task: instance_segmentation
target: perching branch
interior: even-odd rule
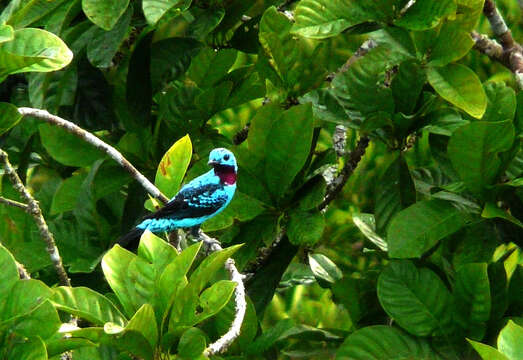
[[[23,116],[31,116],[39,118],[51,124],[58,126],[79,137],[104,152],[119,164],[150,193],[153,197],[158,199],[164,203],[166,203],[170,200],[143,175],[126,159],[123,156],[120,152],[110,145],[104,142],[89,132],[83,129],[71,122],[57,116],[51,114],[45,110],[22,107],[17,109]]]
[[[237,270],[234,260],[229,258],[225,264],[225,269],[229,272],[231,280],[236,283],[235,294],[235,317],[228,331],[216,341],[207,347],[204,352],[204,356],[209,356],[224,352],[240,334],[241,328],[246,311],[247,305],[246,300],[245,289],[243,281],[244,276]],[[202,242],[208,246],[209,250],[214,252],[222,250],[222,248],[218,240],[210,237],[200,230],[198,235]]]
[[[87,131],[68,121],[57,116],[51,114],[44,110],[29,108],[18,108],[19,112],[23,115],[30,115],[44,120],[49,123],[56,125],[79,137],[103,151],[118,163],[126,170],[154,197],[165,203],[170,200],[128,161],[123,156],[118,150],[106,143]],[[245,289],[243,282],[243,275],[240,274],[236,267],[233,259],[227,259],[225,266],[231,277],[231,280],[236,283],[235,296],[235,300],[236,306],[234,319],[228,332],[215,342],[209,345],[205,352],[208,355],[216,354],[225,351],[232,342],[239,336],[246,310]],[[215,239],[211,238],[200,230],[199,235],[200,239],[207,245],[211,251],[217,251],[222,250],[220,243]]]
[[[59,277],[60,285],[67,286],[71,286],[70,281],[63,266],[61,257],[55,243],[53,234],[49,230],[38,203],[28,191],[9,161],[7,153],[0,148],[0,160],[3,161],[5,174],[7,175],[13,186],[20,194],[23,200],[27,201],[27,206],[26,210],[33,218],[38,228],[40,235],[47,245],[46,249],[49,255]]]
[[[480,52],[485,54],[494,60],[499,62],[512,71],[515,75],[519,87],[523,90],[523,49],[521,45],[515,41],[503,18],[497,9],[493,0],[485,0],[483,12],[489,22],[495,37],[500,43],[490,39],[485,35],[479,34],[475,32],[470,33],[475,43],[474,48]]]
[[[30,275],[25,268],[24,265],[16,261],[16,264],[20,279],[23,280],[31,279],[31,277]]]

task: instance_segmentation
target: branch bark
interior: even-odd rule
[[[494,60],[499,62],[512,71],[515,75],[519,88],[523,90],[523,49],[521,45],[515,41],[510,30],[506,24],[503,18],[497,9],[494,0],[485,0],[483,12],[489,22],[495,37],[500,43],[490,39],[485,35],[472,32],[471,35],[475,43],[474,48],[480,52],[485,54]]]
[[[73,123],[57,116],[51,114],[45,110],[23,107],[17,109],[24,116],[31,116],[36,117],[56,126],[58,126],[89,143],[107,154],[121,166],[149,192],[153,197],[158,199],[165,204],[170,200],[164,195],[142,174],[117,150],[97,137]]]
[[[20,202],[5,198],[0,196],[0,203],[2,203],[9,206],[17,207],[24,210],[25,211],[27,211],[28,207],[28,205]]]
[[[0,159],[4,164],[5,175],[7,175],[13,186],[20,194],[22,198],[27,202],[27,206],[26,210],[33,218],[38,228],[40,235],[47,245],[46,249],[49,255],[59,277],[59,284],[65,286],[71,286],[70,281],[63,266],[61,257],[55,243],[53,234],[49,230],[38,203],[29,192],[24,185],[9,161],[7,153],[0,148]]]

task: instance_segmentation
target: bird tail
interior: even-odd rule
[[[135,228],[134,228],[124,236],[120,237],[116,243],[123,247],[127,249],[133,250],[137,248],[138,246],[139,241],[144,231],[143,229]]]

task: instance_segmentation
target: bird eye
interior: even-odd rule
[[[229,154],[225,154],[227,155],[224,155],[223,159],[226,161],[228,161],[230,157]]]

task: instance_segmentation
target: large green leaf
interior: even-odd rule
[[[444,17],[453,14],[457,8],[454,0],[427,0],[423,1],[417,1],[411,6],[408,9],[395,23],[397,25],[408,29],[417,31],[430,29],[436,27]]]
[[[176,249],[164,240],[149,231],[145,231],[141,237],[137,253],[140,257],[146,260],[150,263],[160,272],[164,271],[165,267],[172,263],[178,255],[178,253]]]
[[[429,360],[430,359],[440,359],[440,357],[430,346],[427,341],[421,338],[413,337],[402,331],[389,326],[377,325],[367,327],[360,329],[348,336],[336,353],[336,360],[381,360],[385,359],[390,360],[419,359]]]
[[[198,328],[193,327],[186,330],[181,337],[178,346],[178,355],[182,360],[189,359],[195,359],[199,360],[205,357],[201,357],[206,345],[206,335],[203,331]]]
[[[317,253],[313,254],[309,253],[308,258],[310,267],[316,278],[321,281],[325,281],[329,283],[334,283],[337,281],[342,279],[343,275],[342,271],[337,267],[335,263],[326,256],[322,254]]]
[[[11,41],[14,37],[14,29],[9,25],[3,24],[1,25],[0,26],[0,43],[6,42],[7,41]]]
[[[494,122],[514,119],[517,103],[515,91],[503,82],[490,82],[490,81],[483,85],[487,96],[487,108],[483,117],[482,120]]]
[[[78,173],[62,181],[55,193],[52,200],[50,213],[53,215],[58,214],[75,209],[77,200],[82,187],[82,185],[88,175],[84,173]]]
[[[507,324],[501,331],[498,338],[497,344],[499,351],[506,355],[509,359],[514,360],[523,358],[523,344],[521,340],[523,337],[523,327],[519,326],[510,319]]]
[[[58,309],[72,314],[99,326],[103,326],[107,322],[115,323],[121,326],[125,326],[126,319],[112,302],[102,295],[86,287],[59,287],[55,289],[51,300]]]
[[[282,117],[273,123],[269,131],[266,142],[266,156],[265,173],[269,190],[278,198],[281,198],[305,163],[309,153],[311,145],[313,130],[312,108],[310,104],[306,104],[293,107],[283,113]]]
[[[87,17],[96,25],[105,30],[111,30],[128,7],[129,0],[114,0],[110,1],[102,0],[82,0],[82,8]]]
[[[382,272],[378,280],[377,292],[379,301],[389,316],[395,320],[399,325],[410,333],[417,336],[440,335],[450,331],[449,327],[452,313],[450,293],[439,277],[432,271],[426,268],[417,268],[411,261],[392,261],[386,269]]]
[[[415,258],[420,257],[440,240],[460,229],[467,223],[467,217],[457,209],[449,202],[437,199],[421,201],[401,211],[393,218],[387,230],[387,239],[389,247],[389,255],[394,258]]]
[[[388,251],[388,246],[386,241],[376,233],[376,224],[375,219],[373,214],[360,213],[352,215],[352,219],[357,228],[362,232],[364,236],[379,248],[383,251]]]
[[[478,342],[468,339],[467,340],[474,349],[481,357],[481,359],[486,360],[509,360],[509,359],[495,348],[491,346]]]
[[[171,9],[175,7],[180,7],[181,10],[186,8],[190,6],[191,1],[183,0],[142,0],[142,6],[145,17],[150,25],[155,25],[158,20],[166,13]]]
[[[321,39],[331,37],[337,35],[352,26],[371,21],[385,21],[392,20],[399,12],[407,2],[403,0],[388,0],[384,1],[362,0],[349,0],[345,1],[337,0],[333,1],[325,0],[305,0],[298,3],[295,12],[295,24],[292,29],[293,33],[301,35],[308,38]]]
[[[45,300],[29,312],[14,318],[2,324],[2,327],[7,328],[9,332],[28,337],[38,336],[43,339],[46,340],[50,338],[57,333],[61,325],[61,321],[55,308],[49,300]]]
[[[233,49],[224,49],[219,51],[215,51],[209,47],[205,47],[192,60],[187,74],[201,89],[211,88],[227,75],[229,70],[236,60],[239,52]]]
[[[32,337],[25,339],[20,339],[20,342],[15,343],[8,351],[9,351],[6,358],[12,359],[23,360],[48,360],[47,354],[46,347],[43,341],[38,337]]]
[[[202,310],[196,317],[196,321],[200,322],[216,314],[229,302],[236,287],[236,283],[228,280],[222,280],[217,282],[207,289],[203,291],[200,296],[199,303]]]
[[[469,263],[461,266],[456,273],[453,295],[454,295],[456,308],[455,319],[458,325],[466,331],[466,335],[474,339],[479,340],[483,337],[485,329],[485,322],[490,318],[491,305],[490,288],[486,263]]]
[[[176,194],[184,177],[192,157],[192,144],[189,135],[186,135],[175,143],[164,155],[158,167],[155,180],[155,185],[169,198]]]
[[[427,74],[428,80],[431,85],[441,97],[476,118],[481,118],[486,110],[487,102],[486,96],[483,88],[476,74],[472,70],[465,66],[460,64],[449,64],[443,67],[427,67]]]
[[[461,127],[455,131],[450,139],[447,152],[454,168],[458,173],[468,189],[476,193],[480,193],[488,185],[492,184],[495,180],[499,173],[502,163],[498,156],[499,152],[506,151],[510,149],[514,140],[514,127],[511,120],[491,122],[473,122],[467,125]]]
[[[73,58],[73,54],[67,46],[60,38],[53,34],[44,30],[33,28],[20,29],[15,31],[13,40],[0,43],[0,78],[4,77],[9,74],[13,74],[23,72],[45,72],[54,71],[62,68],[69,64]]]
[[[472,49],[474,42],[471,37],[469,31],[463,30],[457,22],[447,22],[441,29],[430,53],[430,60],[429,65],[436,66],[443,66],[460,59],[468,53]]]
[[[125,38],[129,32],[129,26],[133,13],[131,5],[109,32],[102,29],[97,29],[93,34],[87,46],[87,57],[92,65],[102,68],[106,68],[111,66],[112,60],[116,54]]]
[[[14,257],[11,254],[5,247],[0,244],[0,263],[2,270],[0,273],[0,299],[7,295],[7,293],[11,288],[18,280],[19,276],[17,268]]]
[[[29,280],[17,281],[11,288],[9,292],[5,295],[4,300],[0,305],[0,322],[14,318],[25,314],[31,311],[52,295],[52,290],[49,288],[42,282],[38,280],[31,279]]]
[[[412,179],[406,161],[399,152],[393,159],[385,172],[376,184],[375,203],[375,209],[376,229],[379,234],[385,234],[387,226],[394,215],[403,209],[415,203],[416,199],[416,194],[413,180]]]
[[[25,1],[14,1],[14,3],[19,6],[14,10],[9,17],[7,23],[15,28],[22,28],[32,24],[50,13],[53,13],[56,8],[62,4],[66,0],[57,0],[53,1],[43,0],[29,0]]]
[[[323,214],[316,210],[314,211],[294,211],[290,213],[287,234],[291,243],[298,246],[313,246],[321,239],[325,226],[325,220]]]
[[[0,135],[6,132],[18,123],[22,119],[22,115],[18,111],[17,107],[9,103],[0,102]]]

